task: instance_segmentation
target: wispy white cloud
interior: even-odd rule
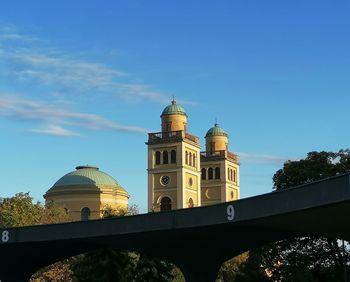
[[[274,164],[280,165],[278,164],[282,164],[289,158],[287,158],[281,156],[277,156],[268,154],[255,154],[243,152],[239,152],[237,153],[239,156],[241,161],[245,162],[263,164],[265,163]]]
[[[0,59],[4,62],[2,70],[0,64],[0,73],[11,79],[24,83],[28,83],[49,86],[51,90],[64,96],[70,96],[72,99],[76,97],[75,93],[81,93],[92,96],[101,95],[107,96],[114,100],[121,100],[135,102],[142,102],[147,101],[161,103],[168,103],[171,97],[163,92],[155,90],[151,85],[132,82],[136,79],[133,74],[127,74],[123,71],[99,62],[94,62],[90,60],[82,59],[76,54],[71,53],[69,54],[63,50],[44,46],[40,40],[36,41],[34,37],[24,35],[19,33],[14,26],[7,26],[0,28]],[[11,40],[21,41],[20,44],[10,44]],[[59,90],[64,88],[64,92]]]
[[[137,133],[141,133],[143,134],[149,131],[140,127],[129,125],[124,125],[95,114],[83,113],[65,110],[56,104],[33,100],[13,95],[0,95],[0,116],[20,120],[28,121],[29,120],[49,124],[54,124],[56,128],[51,127],[51,128],[40,130],[36,129],[30,130],[33,132],[42,133],[51,131],[52,135],[54,131],[59,133],[59,127],[66,126],[94,130],[102,130],[119,131]],[[70,132],[61,130],[59,135],[72,136],[73,131]]]
[[[58,136],[70,137],[73,136],[79,136],[79,134],[75,132],[64,128],[60,126],[54,125],[50,125],[45,128],[39,129],[33,129],[27,130],[30,132],[40,134]]]
[[[38,40],[38,39],[32,36],[27,35],[19,34],[16,29],[15,26],[11,25],[6,25],[1,27],[0,28],[0,41],[21,41],[30,42]]]
[[[19,49],[7,54],[7,58],[17,66],[13,73],[17,78],[22,80],[31,79],[47,84],[61,84],[65,86],[80,86],[85,89],[88,88],[100,88],[112,86],[114,78],[115,79],[125,74],[123,72],[110,68],[102,64],[87,62],[71,58],[65,57],[50,50]]]

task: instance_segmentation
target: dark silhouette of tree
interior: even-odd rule
[[[266,281],[265,278],[269,281],[291,281],[295,282],[302,281],[343,281],[344,267],[349,268],[348,264],[350,255],[348,250],[343,250],[339,241],[335,238],[315,237],[299,237],[272,243],[249,252],[249,258],[241,266],[236,281]],[[273,189],[278,190],[293,187],[340,174],[345,173],[350,171],[350,150],[341,150],[338,152],[312,152],[308,153],[306,158],[296,161],[289,161],[285,162],[283,168],[277,171],[273,177]]]

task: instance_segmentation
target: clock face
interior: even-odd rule
[[[170,181],[170,177],[165,175],[166,176],[162,176],[160,180],[162,185],[168,185]]]

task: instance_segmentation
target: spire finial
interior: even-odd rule
[[[215,121],[214,126],[218,126],[217,116],[216,118],[215,116]]]
[[[173,105],[176,104],[175,96],[173,94],[172,96],[172,103]]]

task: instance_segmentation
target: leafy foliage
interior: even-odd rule
[[[236,281],[238,276],[239,276],[240,270],[241,265],[248,259],[248,252],[246,252],[233,258],[223,263],[219,271],[218,278],[217,276],[216,282],[223,282]]]
[[[84,254],[72,258],[71,264],[73,271],[74,275],[73,276],[76,281],[117,281],[124,282],[131,281],[132,275],[136,265],[135,259],[133,254],[125,251],[119,251],[107,248],[94,251]]]
[[[321,281],[340,281],[343,279],[344,263],[348,267],[350,255],[348,250],[344,250],[339,246],[339,241],[333,238],[315,237],[303,237],[284,240],[269,244],[263,247],[250,251],[248,260],[244,263],[240,269],[240,273],[235,281],[308,281],[312,282]],[[284,165],[282,169],[278,170],[273,177],[274,185],[274,189],[278,190],[300,185],[350,171],[350,150],[341,150],[338,152],[312,152],[308,153],[306,158],[298,161],[287,161]]]
[[[65,211],[65,210],[60,207],[56,206],[52,203],[48,203],[47,205],[43,205],[39,202],[34,203],[32,197],[30,197],[29,193],[19,193],[14,196],[7,198],[2,198],[0,201],[0,227],[3,228],[25,226],[32,225],[56,223],[68,221],[69,217]],[[63,262],[59,262],[50,266],[46,267],[35,274],[31,279],[31,281],[39,282],[46,281],[71,281],[71,272],[69,264],[65,261]]]
[[[115,209],[108,205],[107,205],[102,208],[103,212],[103,218],[112,218],[124,216],[136,215],[139,214],[139,209],[137,205],[129,205],[127,210],[122,208],[120,209]]]
[[[147,257],[134,252],[123,251],[105,248],[77,256],[71,259],[71,264],[74,275],[73,273],[73,281],[92,281],[118,281],[122,282],[137,281],[147,281],[162,282],[173,281],[179,274],[174,271],[174,265],[157,259]]]
[[[0,227],[13,227],[43,224],[55,223],[68,221],[69,217],[63,209],[54,205],[53,203],[49,203],[48,205],[44,206],[38,202],[33,204],[33,200],[28,193],[19,193],[14,196],[15,197],[3,198],[0,201]]]
[[[65,260],[63,261],[57,262],[42,269],[33,275],[30,280],[32,282],[51,282],[62,281],[69,282],[73,281],[72,278],[73,273],[71,269],[70,262],[69,260]]]
[[[122,251],[109,248],[104,248],[74,257],[71,261],[71,265],[73,272],[73,281],[118,281],[122,282],[137,281],[157,281],[161,282],[172,281],[181,274],[174,265],[154,258],[148,258],[147,256],[134,252]],[[104,218],[110,218],[138,214],[138,207],[134,205],[135,206],[130,206],[127,213],[123,210],[115,210],[107,205],[104,209]]]
[[[341,150],[337,153],[321,151],[323,152],[309,152],[306,158],[298,161],[289,161],[285,162],[283,168],[277,171],[273,177],[274,189],[278,190],[300,185],[333,176],[350,171],[350,149],[345,150]]]

